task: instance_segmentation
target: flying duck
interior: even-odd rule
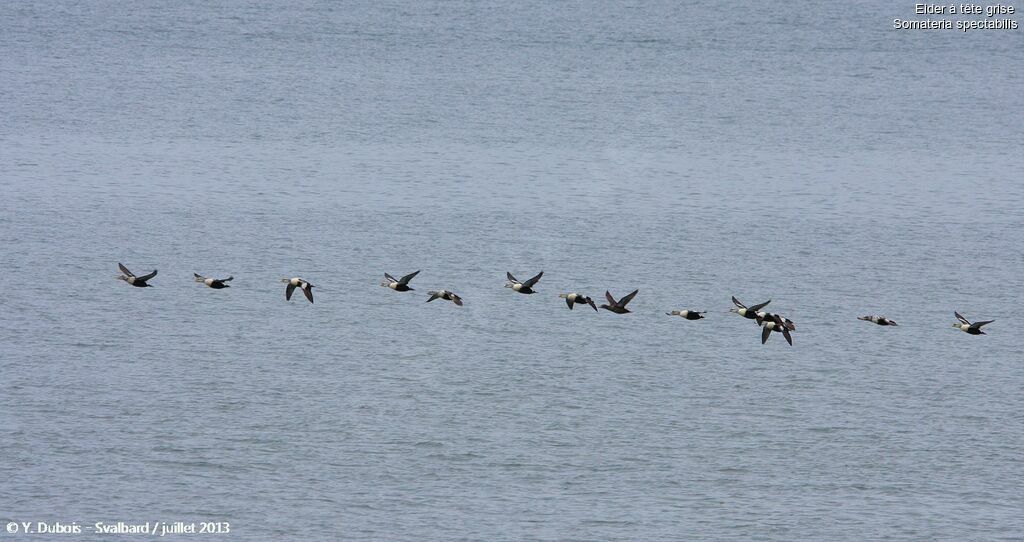
[[[959,324],[954,323],[953,327],[972,335],[982,335],[987,334],[981,330],[981,327],[990,323],[994,322],[994,320],[976,322],[972,323],[965,318],[960,314],[954,310],[955,317],[959,320]]]
[[[688,320],[697,320],[705,318],[703,315],[707,312],[705,311],[700,312],[691,310],[675,310],[665,314],[672,316],[679,316]]]
[[[573,292],[571,293],[558,294],[560,298],[564,298],[570,310],[572,310],[575,303],[587,304],[593,308],[597,313],[598,309],[594,302],[591,298],[578,293]]]
[[[441,299],[451,301],[458,306],[462,306],[463,304],[462,298],[450,291],[444,290],[437,291],[429,291],[430,298],[426,302],[430,302],[436,299]]]
[[[771,314],[770,317],[765,319],[763,323],[762,335],[761,339],[763,344],[765,344],[769,337],[772,331],[781,331],[788,343],[792,346],[793,342],[791,334],[790,322],[777,314]]]
[[[868,321],[883,326],[897,326],[898,324],[894,321],[883,316],[870,315],[872,316],[864,316],[858,317],[858,320]]]
[[[602,304],[600,307],[618,314],[624,314],[632,312],[625,307],[633,298],[638,293],[638,289],[623,297],[620,300],[616,301],[610,292],[606,291],[606,298],[610,304]]]
[[[195,282],[200,282],[213,289],[221,289],[231,287],[225,283],[233,280],[233,275],[225,279],[220,279],[206,278],[194,272]]]
[[[527,294],[532,294],[536,292],[531,288],[539,281],[543,274],[543,270],[535,276],[524,282],[521,282],[517,279],[509,272],[507,272],[508,283],[506,283],[505,288],[511,288],[518,293]]]
[[[136,287],[153,287],[146,282],[157,275],[157,270],[154,270],[150,273],[141,277],[137,277],[132,273],[122,264],[118,262],[118,266],[122,274],[116,278],[123,280],[129,284]]]
[[[750,319],[756,319],[760,310],[769,304],[771,300],[749,307],[749,308],[742,303],[734,296],[732,296],[732,301],[736,307],[730,309],[730,312],[735,312],[741,316]]]
[[[420,271],[419,270],[404,276],[400,279],[396,279],[388,273],[384,274],[386,281],[382,282],[381,286],[389,288],[399,292],[411,291],[415,290],[407,285]]]
[[[290,299],[295,288],[297,287],[301,289],[303,293],[310,303],[314,303],[312,289],[315,286],[303,279],[298,277],[294,277],[292,278],[282,278],[281,282],[287,283],[286,292],[286,301]]]

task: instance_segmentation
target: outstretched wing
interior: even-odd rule
[[[197,273],[194,273],[194,276],[196,280],[205,280],[205,277],[202,276]]]
[[[417,271],[404,276],[397,282],[402,285],[407,285],[409,281],[417,275],[420,271],[421,270],[417,270]]]
[[[568,296],[567,295],[565,299],[569,309],[572,310],[574,305],[574,302],[572,298]]]
[[[306,283],[302,289],[303,293],[310,303],[314,302],[313,298],[312,289],[313,285]]]
[[[457,295],[453,293],[451,294],[452,300],[457,306],[463,306],[463,302],[460,296]]]
[[[296,286],[293,284],[289,282],[286,288],[286,301],[290,299]]]
[[[528,288],[530,288],[539,281],[543,274],[543,271],[542,271],[522,284]]]
[[[129,277],[134,277],[134,276],[124,265],[119,262],[118,265],[119,268],[122,273]]]
[[[427,302],[430,302],[440,297],[439,293],[435,291],[427,292],[430,296]]]
[[[766,326],[762,328],[762,334],[761,341],[762,339],[762,344],[765,344],[770,335],[772,330],[770,327]]]
[[[777,314],[771,315],[771,320],[775,323],[775,328],[782,332],[788,343],[789,343],[791,347],[793,343],[792,338],[790,331],[791,331],[789,323],[786,319]]]
[[[976,322],[971,325],[972,328],[979,329],[983,326],[988,324],[994,322],[994,320],[990,320],[988,321],[984,321]]]
[[[387,273],[384,273],[385,278],[390,282],[399,282],[394,277]]]
[[[511,273],[507,271],[506,275],[507,275],[508,280],[513,283],[519,283],[519,282]]]
[[[733,303],[739,308],[741,309],[745,309],[747,307],[742,303],[734,296],[731,297]]]
[[[155,270],[150,273],[141,277],[137,278],[143,282],[147,281],[151,279],[157,275],[157,270]]]
[[[956,311],[954,311],[955,317],[962,323],[968,325],[972,325],[969,321]]]
[[[619,301],[620,306],[624,307],[638,294],[638,289],[625,296]]]
[[[749,311],[750,310],[756,313],[766,306],[770,303],[771,303],[771,300],[766,301],[766,302],[749,307]]]
[[[591,306],[595,311],[595,312],[599,312],[597,307],[592,299],[592,298],[587,297],[586,300],[590,307]]]
[[[613,306],[617,304],[617,302],[614,297],[610,294],[610,292],[606,290],[606,298],[609,304]]]
[[[233,276],[229,276],[228,278],[222,279],[221,278],[220,282],[228,282],[233,280]]]

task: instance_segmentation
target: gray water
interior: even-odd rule
[[[1017,324],[1024,288],[1024,84],[1024,31],[893,31],[892,18],[914,18],[910,2],[803,3],[521,2],[213,4],[190,2],[6,3],[0,14],[0,263],[6,282],[0,312],[0,521],[231,522],[231,534],[206,539],[553,540],[1020,540],[1024,535],[1024,349]],[[756,324],[728,312],[731,294],[750,304],[764,301],[798,323],[792,348],[775,335],[762,347]],[[625,295],[638,287],[632,315],[566,309],[559,292]],[[284,300],[279,278],[299,275],[315,283],[316,304]],[[502,288],[506,269],[523,278],[545,270],[533,297]],[[975,320],[996,319],[979,338],[952,329],[954,309]],[[160,269],[148,290],[115,280],[119,260],[138,274]],[[418,269],[412,293],[379,288],[383,272],[401,275]],[[236,279],[220,292],[192,282],[192,272]],[[467,303],[423,302],[435,287],[455,290]],[[683,308],[708,310],[707,319],[692,323],[663,313]],[[888,329],[855,319],[881,313],[902,324]]]

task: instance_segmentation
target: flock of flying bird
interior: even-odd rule
[[[792,332],[797,329],[793,321],[780,315],[763,310],[772,300],[748,307],[733,296],[732,301],[735,306],[729,310],[745,318],[753,320],[762,328],[761,343],[765,343],[773,331],[782,333],[788,344],[793,345]],[[508,281],[504,286],[520,294],[536,294],[533,288],[543,275],[543,271],[525,281],[519,281],[510,272],[506,273]],[[624,314],[632,312],[625,306],[637,295],[638,289],[616,300],[609,291],[605,292],[607,303],[601,304],[601,308],[617,314]],[[280,279],[286,284],[285,299],[290,300],[295,289],[299,288],[310,303],[314,301],[312,291],[314,285],[299,277]],[[414,291],[409,282],[421,271],[417,270],[398,279],[387,273],[381,285],[397,292]],[[973,336],[986,334],[981,328],[995,320],[971,322],[954,310],[957,321],[953,327]],[[122,274],[118,278],[135,287],[149,287],[148,281],[157,276],[157,270],[142,276],[135,276],[123,264],[117,263]],[[588,305],[596,312],[600,312],[593,299],[580,293],[571,292],[559,294],[566,302],[571,311],[576,303]],[[427,303],[438,299],[450,301],[459,307],[463,305],[462,298],[453,292],[443,289],[428,292]],[[233,280],[232,276],[222,279],[207,278],[194,272],[195,282],[200,282],[213,289],[221,289],[230,287],[227,283]],[[703,319],[707,311],[675,310],[665,314],[691,320]],[[867,321],[883,326],[898,326],[896,322],[883,316],[858,316],[859,320]]]

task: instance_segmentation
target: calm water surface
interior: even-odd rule
[[[7,283],[0,316],[0,521],[231,521],[231,540],[330,539],[429,540],[1010,540],[1023,538],[1024,350],[1015,320],[1024,299],[1024,118],[1024,32],[893,32],[892,18],[912,18],[913,6],[879,2],[779,5],[658,2],[475,2],[262,4],[49,2],[7,5],[0,14],[0,260]],[[762,347],[755,324],[728,313],[730,294],[752,304],[765,300],[799,324],[793,348],[775,335]],[[559,292],[623,295],[638,287],[630,316],[566,309]],[[300,275],[318,285],[316,304],[284,300],[280,277]],[[544,269],[537,296],[517,296],[502,287],[506,269],[524,278]],[[976,320],[995,319],[986,337],[970,337],[951,328],[954,308]],[[139,274],[160,269],[151,289],[133,289],[114,279],[118,260]],[[401,294],[378,287],[383,274],[416,271],[415,292]],[[192,282],[192,273],[236,277],[227,290],[213,291]],[[458,291],[466,306],[423,302],[435,287]],[[706,321],[688,322],[663,313],[682,308],[709,310]],[[855,318],[884,313],[902,326],[882,329]]]

